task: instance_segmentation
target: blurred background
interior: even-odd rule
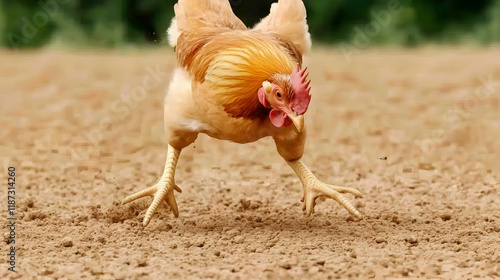
[[[305,0],[311,34],[316,42],[341,44],[358,40],[359,43],[367,42],[367,36],[371,43],[411,46],[427,43],[459,44],[464,43],[482,45],[500,41],[500,0],[484,0],[470,1],[448,0],[439,1],[425,0],[412,1],[408,0]],[[19,0],[15,1],[0,1],[0,46],[4,48],[35,48],[50,44],[69,46],[117,47],[131,45],[135,46],[161,44],[165,43],[165,32],[173,15],[173,5],[177,0]],[[230,0],[234,11],[248,26],[252,26],[261,18],[268,14],[272,0]]]

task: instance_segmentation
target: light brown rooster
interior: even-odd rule
[[[295,172],[303,183],[303,209],[307,215],[312,214],[316,197],[325,196],[336,200],[354,216],[361,217],[359,213],[340,193],[350,193],[361,198],[361,193],[356,189],[325,184],[317,179],[301,160],[305,142],[304,115],[311,99],[306,69],[302,69],[302,55],[310,49],[311,42],[306,19],[306,11],[302,0],[282,0],[272,5],[270,14],[252,29],[248,29],[233,13],[228,0],[179,0],[175,7],[175,16],[168,31],[170,45],[176,49],[178,63],[165,99],[164,119],[168,142],[168,153],[163,176],[154,186],[127,197],[122,203],[127,203],[146,196],[155,196],[144,217],[143,224],[147,225],[161,201],[165,200],[177,218],[178,209],[173,190],[181,191],[174,181],[175,169],[181,150],[194,142],[199,133],[204,133],[214,138],[228,140],[239,143],[249,143],[270,135],[275,141],[278,152]]]

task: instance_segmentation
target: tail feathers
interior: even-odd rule
[[[177,41],[181,33],[187,30],[198,30],[204,27],[227,29],[238,29],[243,30],[247,28],[240,19],[234,15],[228,0],[179,0],[178,3],[174,5],[175,16],[168,30],[168,38],[169,44],[173,47],[177,46]]]
[[[172,20],[171,24],[167,31],[168,37],[168,42],[171,47],[175,48],[177,44],[177,41],[179,37],[180,33],[177,26],[177,21],[175,17]]]
[[[272,34],[284,41],[292,43],[296,46],[300,53],[305,53],[309,51],[311,47],[311,40],[306,19],[306,10],[302,0],[279,0],[279,2],[272,4],[270,14],[259,22],[253,29]]]

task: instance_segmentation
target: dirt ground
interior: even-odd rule
[[[162,173],[166,156],[166,145],[162,117],[164,92],[175,64],[175,58],[171,50],[104,52],[64,52],[51,50],[29,53],[0,52],[1,132],[2,217],[7,218],[7,167],[16,167],[16,274],[8,271],[6,242],[1,246],[0,279],[417,279],[499,279],[500,272],[500,49],[435,48],[427,47],[413,50],[381,49],[365,50],[347,59],[340,50],[316,49],[306,61],[311,73],[313,98],[306,117],[308,136],[304,160],[322,181],[357,188],[365,195],[359,199],[347,196],[365,216],[363,220],[354,220],[336,201],[319,199],[312,217],[304,216],[301,209],[302,184],[278,154],[271,139],[240,145],[200,136],[195,144],[182,151],[175,179],[184,192],[176,194],[181,216],[175,219],[167,207],[161,207],[147,228],[140,223],[150,202],[148,197],[122,207],[119,202],[128,195],[156,183]],[[9,231],[4,227],[4,242]]]

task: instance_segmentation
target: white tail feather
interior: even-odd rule
[[[167,31],[168,37],[168,41],[169,45],[175,48],[177,44],[177,41],[180,35],[180,33],[178,29],[177,22],[176,18],[174,17],[172,20],[171,24]]]

